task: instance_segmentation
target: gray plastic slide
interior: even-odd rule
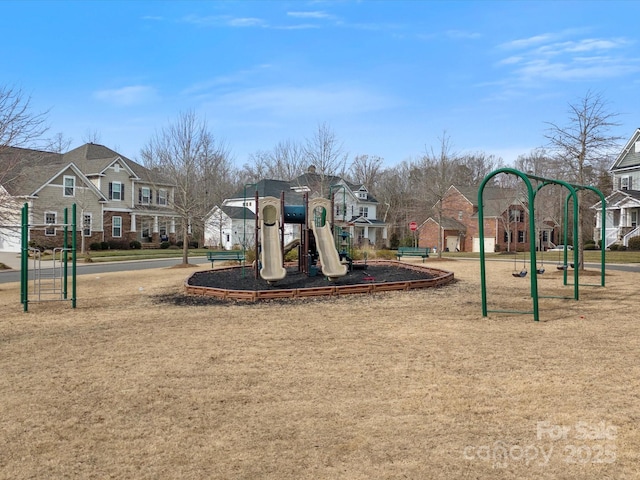
[[[320,208],[324,209],[324,218],[331,209],[331,200],[322,198],[314,198],[309,201],[309,216],[308,223],[311,227],[314,234],[319,255],[319,259],[322,267],[322,273],[331,280],[344,276],[347,272],[348,267],[341,262],[337,248],[335,246],[333,235],[328,221],[320,222],[314,222],[316,208]],[[324,223],[321,225],[316,225],[316,223]]]
[[[260,277],[270,283],[282,280],[286,275],[286,270],[283,266],[283,257],[280,242],[280,200],[275,197],[266,197],[260,201],[259,221],[261,248],[260,258],[261,262]]]

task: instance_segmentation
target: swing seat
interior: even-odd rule
[[[544,267],[540,267],[537,269],[537,273],[539,274],[543,274],[545,272],[545,268]]]
[[[512,272],[512,276],[519,278],[527,277],[526,276],[528,272],[526,271],[528,270],[522,270],[519,272]]]
[[[567,270],[568,268],[568,267],[565,263],[564,265],[562,264],[558,264],[557,267],[557,269],[562,271],[563,270]]]

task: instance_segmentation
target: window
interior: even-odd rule
[[[150,204],[151,202],[151,189],[147,187],[143,187],[139,189],[139,203],[144,204]]]
[[[518,233],[518,243],[525,243],[526,240],[525,231],[519,230]]]
[[[64,176],[64,196],[67,197],[71,197],[75,196],[75,177],[73,176]]]
[[[159,205],[167,205],[167,191],[164,189],[159,189],[157,192],[157,196],[156,203]]]
[[[368,217],[368,207],[359,207],[359,216],[366,218]]]
[[[458,220],[462,220],[463,218],[463,213],[464,212],[460,211],[458,213]]]
[[[118,216],[114,216],[113,218],[112,216],[112,237],[116,238],[121,237],[122,237],[122,217]]]
[[[631,177],[629,176],[623,176],[625,177],[621,177],[621,189],[623,190],[627,190],[631,189]]]
[[[506,243],[510,243],[511,241],[511,236],[510,232],[506,231],[504,233],[503,241]]]
[[[88,237],[90,237],[92,232],[92,214],[90,213],[85,213],[83,217],[83,236]]]
[[[52,225],[57,223],[57,213],[55,212],[45,212],[45,224],[50,225]],[[56,234],[56,228],[52,226],[52,227],[47,226],[45,229],[45,235],[48,236],[55,236]]]
[[[631,211],[631,227],[637,227],[638,217],[638,213],[636,210],[632,210],[634,211]]]
[[[109,182],[109,199],[114,200],[120,201],[124,200],[124,184],[120,182]]]

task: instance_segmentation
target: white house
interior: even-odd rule
[[[248,208],[224,205],[220,207],[216,206],[210,211],[205,220],[204,229],[205,246],[211,248],[221,248],[229,250],[243,246],[248,249],[254,248],[255,242],[255,213]]]
[[[640,212],[640,164],[640,129],[637,129],[626,144],[609,170],[613,180],[614,190],[606,199],[605,249],[616,243],[627,246],[629,238],[640,235],[640,226],[639,222]],[[596,227],[594,231],[594,238],[598,243],[601,238],[602,223],[601,218],[601,201],[591,207],[595,210]]]

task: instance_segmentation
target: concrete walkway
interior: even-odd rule
[[[0,263],[2,263],[14,270],[20,270],[21,264],[20,254],[16,253],[0,252]]]

